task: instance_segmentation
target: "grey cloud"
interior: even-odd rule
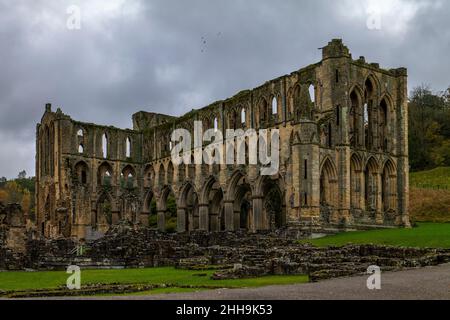
[[[46,102],[51,102],[75,119],[125,127],[131,127],[131,114],[141,109],[177,115],[229,96],[243,89],[251,88],[271,79],[320,60],[320,48],[332,38],[343,38],[355,57],[364,54],[369,61],[377,62],[386,67],[408,66],[410,77],[410,87],[429,82],[437,91],[448,87],[450,37],[448,23],[450,3],[442,0],[439,7],[436,1],[397,1],[400,12],[385,12],[381,31],[367,30],[365,10],[369,1],[286,1],[240,0],[222,1],[192,0],[188,1],[92,0],[51,1],[37,0],[0,1],[0,138],[4,141],[0,161],[0,176],[14,177],[22,168],[33,174],[35,124],[40,120]],[[82,11],[82,29],[77,31],[66,30],[66,8],[71,4],[78,4]],[[395,24],[391,17],[402,16],[403,4],[410,5],[421,4],[416,13],[405,25],[403,32],[393,32],[391,26]]]

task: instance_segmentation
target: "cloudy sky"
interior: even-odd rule
[[[320,60],[320,48],[333,38],[343,38],[355,58],[363,54],[369,62],[378,62],[385,68],[404,66],[409,69],[410,89],[423,83],[431,85],[434,90],[442,90],[450,86],[450,26],[450,1],[366,0],[305,1],[226,0],[177,0],[0,0],[0,140],[2,144],[0,155],[0,176],[15,177],[19,171],[25,169],[29,175],[34,175],[35,139],[35,127],[43,114],[45,102],[50,102],[77,120],[113,125],[125,128],[131,127],[131,114],[140,110],[154,111],[178,115],[211,102],[231,96],[241,90],[254,87],[270,79],[286,74]],[[78,30],[77,12],[81,17]]]

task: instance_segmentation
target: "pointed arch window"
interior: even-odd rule
[[[214,132],[217,132],[218,128],[218,119],[216,116],[214,119]]]
[[[107,158],[108,156],[108,138],[106,133],[105,132],[102,136],[102,156],[103,158]]]
[[[275,96],[272,100],[272,114],[275,115],[278,113],[278,105],[276,97]]]
[[[131,157],[131,139],[128,137],[127,136],[126,143],[126,157],[129,158]]]
[[[312,83],[309,87],[309,89],[308,89],[311,102],[314,103],[315,103],[315,88],[313,84]]]

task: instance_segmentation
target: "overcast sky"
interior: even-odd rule
[[[77,120],[113,125],[124,128],[131,127],[131,115],[138,110],[153,111],[178,115],[230,96],[241,90],[255,87],[273,78],[286,74],[320,60],[320,48],[333,38],[342,38],[355,58],[364,55],[369,62],[378,62],[385,68],[404,66],[408,68],[410,89],[422,83],[431,85],[434,90],[443,90],[450,85],[450,1],[375,0],[371,1],[341,0],[330,1],[196,0],[69,0],[0,0],[0,140],[2,144],[0,156],[0,176],[15,177],[19,171],[25,169],[29,175],[34,175],[35,139],[35,127],[43,114],[45,102],[50,102]],[[67,9],[76,4],[81,12],[80,29],[77,29],[76,11]]]

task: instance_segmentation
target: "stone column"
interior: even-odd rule
[[[157,222],[158,230],[162,232],[166,231],[165,230],[165,210],[158,210],[157,213]]]
[[[219,223],[219,217],[217,213],[213,213],[209,216],[210,222],[210,226],[209,231],[212,232],[216,232],[220,230]]]
[[[266,219],[264,219],[263,201],[263,197],[261,196],[254,196],[253,199],[253,222],[251,228],[252,231],[266,230],[264,223]]]
[[[409,163],[408,156],[409,152],[408,147],[408,112],[407,89],[407,70],[402,68],[401,68],[396,71],[402,77],[399,77],[399,88],[398,93],[399,95],[397,112],[398,138],[398,146],[397,150],[399,155],[397,164],[398,176],[397,184],[398,192],[398,216],[396,224],[410,227],[409,212]]]
[[[188,227],[190,226],[186,226],[186,209],[184,208],[178,208],[177,211],[177,232],[182,233],[188,231]]]
[[[376,224],[383,224],[383,212],[382,193],[382,178],[380,173],[378,172],[376,175],[377,192],[376,193]]]
[[[343,220],[347,223],[351,222],[350,207],[351,209],[351,192],[350,169],[350,149],[347,145],[342,147],[338,147],[338,198],[338,208],[340,212],[339,216],[339,220]]]
[[[139,218],[141,224],[147,227],[149,226],[149,219],[150,213],[148,212],[141,212],[140,216],[140,220]]]
[[[199,230],[205,231],[209,231],[209,208],[208,204],[199,204]]]
[[[234,213],[233,202],[231,201],[224,201],[224,205],[225,225],[225,229],[228,231],[233,231],[237,229],[235,229],[234,218]]]

